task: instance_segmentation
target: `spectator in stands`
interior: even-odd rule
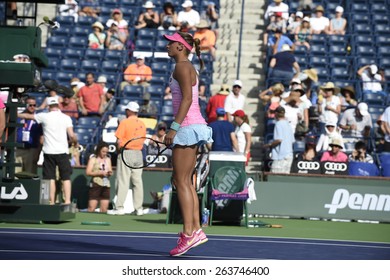
[[[151,97],[150,93],[146,92],[143,94],[142,101],[142,105],[140,106],[139,115],[143,117],[148,117],[157,119],[158,115],[158,109],[156,105],[155,105],[153,101],[151,101]]]
[[[59,103],[59,107],[62,112],[63,113],[69,116],[73,119],[77,120],[79,116],[78,106],[73,96],[65,95],[64,94],[63,101]]]
[[[264,15],[265,20],[269,20],[276,12],[280,12],[282,13],[282,17],[287,21],[289,17],[289,6],[281,0],[274,0],[273,3],[272,3],[268,5]]]
[[[273,81],[280,82],[284,85],[285,89],[289,86],[290,82],[295,74],[299,74],[300,70],[299,64],[297,62],[294,55],[292,54],[290,46],[288,44],[284,44],[279,52],[275,53],[270,62],[270,67],[272,71],[271,72],[270,77]]]
[[[372,126],[372,121],[370,113],[368,111],[368,106],[365,102],[360,102],[356,108],[351,108],[347,110],[343,113],[340,121],[339,126],[342,130],[342,134],[344,138],[353,137],[353,138],[358,137],[358,138],[369,137]]]
[[[193,9],[193,2],[190,0],[186,0],[182,5],[183,9],[185,10],[179,12],[178,15],[178,20],[180,27],[180,31],[186,32],[187,31],[195,31],[196,27],[195,26],[199,24],[200,20],[200,16],[199,12]]]
[[[115,90],[114,88],[109,88],[105,94],[103,101],[102,112],[101,112],[102,114],[107,111],[112,111],[114,110],[116,105],[115,98]]]
[[[160,24],[161,24],[158,29],[163,30],[163,29],[168,30],[175,30],[179,26],[178,21],[178,16],[175,10],[174,5],[170,2],[166,2],[163,6],[163,10],[160,14]]]
[[[272,54],[276,54],[276,53],[281,51],[283,45],[287,44],[291,49],[293,52],[294,48],[295,48],[293,43],[288,36],[282,34],[282,30],[280,29],[276,29],[274,35],[269,38],[268,42],[268,46],[272,47]]]
[[[226,113],[224,108],[220,107],[216,109],[216,115],[217,117],[215,121],[208,124],[213,129],[213,133],[212,137],[214,142],[211,145],[211,151],[239,151],[237,137],[235,133],[235,129],[234,125],[230,122],[226,120]]]
[[[144,5],[142,6],[145,10],[144,12],[140,13],[139,17],[138,15],[137,25],[135,25],[136,30],[137,29],[146,28],[157,28],[160,24],[160,19],[159,15],[157,11],[153,10],[156,6],[154,5],[152,1],[146,1]]]
[[[346,162],[348,161],[348,157],[345,153],[341,151],[343,148],[343,144],[341,139],[335,138],[336,139],[332,139],[332,142],[328,145],[332,148],[331,149],[330,151],[326,151],[323,153],[320,161],[322,162],[326,161],[337,162]]]
[[[299,11],[303,11],[304,16],[306,16],[310,17],[313,9],[313,0],[299,0],[298,5],[298,9]]]
[[[18,123],[24,125],[17,128],[17,139],[16,139],[18,143],[23,143],[25,147],[17,147],[15,154],[15,162],[22,165],[15,167],[15,172],[27,172],[37,174],[38,168],[38,162],[40,153],[42,148],[43,134],[42,125],[38,124],[35,120],[18,119]],[[33,115],[36,113],[36,105],[37,105],[35,97],[29,96],[26,100],[26,109],[22,113]],[[2,108],[0,110],[0,120],[4,118],[4,124],[5,122],[5,116],[1,116],[2,113],[4,113],[4,103]],[[2,134],[4,127],[2,129],[0,126],[0,134]],[[1,141],[1,135],[0,136],[0,143]]]
[[[74,0],[67,0],[64,2],[66,3],[59,6],[59,15],[62,16],[70,16],[74,17],[74,21],[77,22],[78,20],[78,14],[79,8],[78,3]]]
[[[79,78],[75,77],[73,77],[70,81],[70,86],[73,92],[74,92],[74,96],[77,96],[78,91],[84,86],[85,86],[85,83],[81,82]]]
[[[287,26],[286,21],[282,16],[282,12],[275,12],[273,16],[271,16],[270,21],[270,22],[267,27],[266,30],[263,35],[263,44],[267,46],[269,34],[273,35],[276,31],[277,30],[282,30],[282,32],[283,34],[287,32]]]
[[[298,154],[297,160],[300,161],[315,161],[319,160],[318,155],[315,148],[316,148],[316,145],[314,141],[312,140],[306,140],[305,146],[305,150],[302,153]]]
[[[329,18],[325,17],[324,16],[324,8],[320,5],[316,7],[315,12],[315,16],[310,18],[310,24],[313,31],[313,34],[328,34],[329,32],[329,27],[330,23]]]
[[[367,150],[366,145],[364,141],[359,141],[355,143],[355,146],[353,151],[352,154],[349,155],[348,160],[351,162],[359,162],[374,163],[374,161],[373,157],[369,154],[367,154]]]
[[[95,212],[96,208],[99,206],[101,213],[106,213],[108,209],[110,200],[110,182],[109,178],[113,173],[112,168],[111,159],[108,154],[109,146],[106,142],[100,142],[97,146],[94,153],[90,157],[87,164],[86,171],[86,175],[92,177],[90,184],[88,200],[88,212]]]
[[[106,48],[110,50],[124,50],[126,46],[125,46],[127,38],[127,34],[125,32],[121,32],[115,22],[111,22],[110,24],[111,24],[108,30],[107,31],[107,35],[105,43]]]
[[[378,73],[378,69],[377,65],[373,64],[371,65],[366,65],[360,68],[357,73],[358,75],[361,79],[363,83],[363,94],[366,93],[378,93],[383,95],[386,96],[386,93],[382,91],[382,86],[381,84],[382,80],[382,76]]]
[[[213,1],[209,1],[208,0],[206,9],[203,10],[200,14],[200,19],[203,19],[207,21],[210,28],[215,34],[216,38],[218,37],[218,21],[219,15],[216,9],[216,6],[214,2]]]
[[[313,103],[311,104],[316,104],[317,102],[317,98],[316,100],[317,95],[312,93],[312,89],[314,84],[318,82],[318,75],[317,71],[313,68],[309,68],[311,69],[305,69],[296,77],[300,79],[305,90],[307,98]]]
[[[127,21],[123,19],[123,15],[120,9],[114,9],[111,14],[111,18],[106,22],[106,26],[109,28],[111,28],[113,23],[117,26],[118,30],[118,31],[121,35],[125,35],[126,39],[128,35],[128,23]]]
[[[342,87],[340,91],[342,96],[342,101],[341,108],[342,112],[343,112],[350,107],[352,107],[357,106],[357,102],[355,98],[355,91],[353,86],[347,86],[343,88]]]
[[[225,103],[226,97],[230,94],[229,85],[225,84],[224,83],[221,87],[220,91],[215,95],[211,97],[210,98],[207,104],[206,109],[207,121],[209,124],[217,120],[217,109],[219,108],[223,108]],[[223,110],[224,114],[223,114],[225,117],[225,110]],[[222,112],[222,110],[219,111]]]
[[[383,151],[386,152],[390,152],[390,106],[388,106],[385,110],[381,117],[381,122],[380,126],[382,131],[383,131],[384,137],[384,142]]]
[[[99,15],[101,11],[99,0],[89,0],[88,3],[84,3],[83,6],[79,12],[79,15],[82,16],[88,16],[97,18]]]
[[[306,50],[310,50],[310,42],[313,32],[312,28],[310,26],[310,20],[308,17],[304,17],[306,18],[303,18],[301,25],[297,27],[294,33],[295,35],[295,39],[294,44],[297,46],[303,45],[304,46],[308,49]]]
[[[234,122],[236,126],[235,130],[235,134],[237,138],[237,144],[238,150],[234,150],[243,154],[247,159],[246,163],[248,163],[250,157],[251,139],[252,135],[251,128],[249,124],[249,120],[248,117],[243,110],[236,110],[232,115],[234,118]]]
[[[104,32],[104,26],[98,21],[93,24],[92,25],[93,32],[89,34],[88,39],[88,44],[89,48],[94,49],[104,49],[105,45],[106,35]]]
[[[339,92],[339,88],[335,86],[333,82],[328,82],[320,87],[320,95],[317,102],[317,106],[319,114],[319,120],[321,130],[323,128],[325,123],[329,122],[333,123],[337,123],[339,116],[341,112],[341,102],[340,97],[337,96],[338,92]]]
[[[216,45],[216,38],[215,33],[211,30],[209,29],[209,25],[207,21],[205,20],[200,20],[200,24],[196,25],[196,30],[194,34],[194,38],[196,38],[200,40],[200,46],[201,52],[203,52],[210,53],[213,59],[215,60],[216,54],[215,43]]]
[[[243,86],[242,82],[239,80],[235,80],[233,84],[232,91],[226,98],[225,101],[224,108],[227,115],[227,119],[230,121],[234,120],[233,119],[232,114],[238,110],[243,110],[245,103],[245,97],[241,92],[241,90]]]
[[[341,139],[341,144],[344,149],[344,142],[339,130],[337,127],[337,123],[333,122],[327,122],[324,129],[324,132],[322,132],[317,142],[316,149],[317,153],[318,152],[328,151],[330,146],[329,145],[333,140],[334,139]]]
[[[172,94],[171,90],[169,86],[168,85],[165,89],[164,94],[164,100],[172,100]]]
[[[156,131],[151,137],[153,139],[159,142],[164,143],[164,139],[166,134],[167,134],[167,124],[164,122],[160,122],[157,124]],[[148,145],[148,154],[157,154],[158,152],[156,143],[152,141],[150,141]],[[170,149],[168,149],[164,151],[163,154],[167,155],[171,155],[172,154],[172,150]],[[161,144],[159,148],[164,149],[166,147],[165,144]]]
[[[43,179],[50,180],[50,189],[49,196],[50,204],[54,204],[56,188],[55,184],[56,176],[56,167],[58,167],[61,180],[63,181],[64,204],[71,204],[71,182],[70,177],[72,170],[69,159],[68,136],[72,142],[76,143],[77,139],[74,133],[72,121],[70,117],[62,113],[59,109],[58,99],[51,97],[46,101],[49,107],[49,112],[45,112],[37,114],[30,114],[24,113],[18,114],[19,118],[34,120],[39,124],[42,124],[44,140],[43,145],[44,162],[43,163]]]
[[[63,101],[63,97],[59,95],[58,94],[55,88],[49,88],[48,96],[47,96],[36,110],[43,110],[48,108],[48,104],[47,101],[49,97],[52,97],[58,99],[59,103],[62,103]]]
[[[294,134],[289,123],[285,118],[285,109],[280,105],[275,111],[275,115],[276,121],[274,129],[274,137],[271,143],[264,144],[264,148],[272,148],[272,154],[271,158],[273,159],[271,170],[272,173],[290,173],[290,171],[293,159],[293,152]]]
[[[330,20],[329,30],[329,34],[336,35],[344,35],[346,31],[347,21],[343,16],[344,9],[340,6],[337,6],[335,10],[335,18],[334,18]]]
[[[200,101],[207,104],[206,88],[206,84],[204,80],[201,77],[199,80],[199,90],[198,88],[199,94],[199,101]]]
[[[103,75],[100,75],[97,80],[96,83],[102,87],[104,93],[106,93],[108,89],[106,86],[107,82],[107,77]]]
[[[280,105],[278,105],[281,100],[281,97],[284,92],[285,89],[282,83],[274,83],[270,88],[263,91],[259,94],[259,97],[262,101],[263,105],[267,105],[271,103],[271,105],[277,102],[276,108],[274,104],[274,110]],[[274,98],[275,96],[276,98],[276,99]]]
[[[131,169],[126,166],[121,159],[122,154],[119,154],[117,164],[117,180],[116,184],[117,190],[117,198],[115,210],[108,210],[106,214],[113,215],[125,215],[124,205],[130,185],[133,190],[133,205],[135,210],[135,214],[139,216],[143,214],[142,203],[143,205],[143,186],[142,173],[143,169]],[[135,102],[129,102],[125,109],[127,118],[121,121],[120,122],[115,135],[117,139],[118,148],[121,148],[131,139],[135,137],[146,137],[146,129],[145,125],[138,117],[139,105]],[[142,153],[143,145],[142,143],[136,143],[124,151],[123,155],[132,166],[142,165],[143,159]]]
[[[301,89],[297,88],[292,90],[289,96],[280,102],[280,104],[285,110],[285,118],[289,123],[291,127],[293,132],[295,133],[296,131],[297,124],[302,121],[303,121],[304,115],[304,110],[300,106],[299,104],[301,103],[300,98],[301,93],[300,92]]]
[[[101,86],[95,83],[95,77],[93,73],[86,73],[86,85],[79,90],[78,95],[81,111],[82,116],[93,116],[100,115],[100,112],[102,112],[102,108],[104,101],[104,94],[103,90]]]
[[[287,32],[290,34],[296,34],[296,32],[297,28],[301,26],[303,17],[303,13],[300,11],[299,11],[295,13],[297,14],[291,14],[289,20],[289,22],[287,28]]]
[[[124,74],[124,80],[121,84],[120,88],[121,88],[122,91],[123,89],[126,85],[139,85],[148,86],[150,81],[152,78],[152,69],[148,66],[145,63],[145,59],[142,55],[138,55],[136,58],[136,62],[131,64],[125,69]]]

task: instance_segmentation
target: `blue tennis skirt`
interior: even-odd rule
[[[207,143],[211,143],[213,142],[212,135],[212,128],[208,126],[205,124],[192,124],[192,125],[181,127],[180,128],[177,133],[173,140],[173,146],[177,145],[184,146],[189,146],[196,145],[200,146]]]

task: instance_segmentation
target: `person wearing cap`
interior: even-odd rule
[[[337,124],[338,123],[329,121],[325,125],[323,132],[321,133],[319,138],[317,142],[316,149],[317,152],[321,152],[328,151],[330,146],[329,147],[329,143],[331,143],[333,139],[341,139],[341,144],[344,150],[344,141],[339,128],[338,129]]]
[[[272,162],[271,173],[290,173],[290,171],[293,159],[293,144],[295,140],[294,137],[294,133],[289,123],[285,117],[285,109],[280,105],[275,111],[275,117],[276,121],[273,134],[273,140],[269,143],[265,144],[263,147],[267,149],[270,148],[272,149],[272,154],[271,156]]]
[[[378,72],[378,66],[374,64],[370,64],[372,65],[366,65],[361,67],[357,72],[358,75],[362,81],[363,94],[366,93],[378,93],[383,95],[386,96],[387,94],[383,91],[381,83],[382,81],[382,77]]]
[[[236,125],[235,130],[235,134],[237,138],[237,149],[233,150],[236,152],[239,152],[243,154],[247,159],[246,164],[247,164],[250,158],[251,139],[252,133],[251,126],[250,128],[248,117],[243,110],[236,110],[232,115],[234,118],[234,124]]]
[[[272,47],[272,54],[274,55],[279,52],[282,51],[282,46],[287,44],[290,48],[292,52],[293,51],[295,47],[293,43],[289,37],[283,34],[283,31],[280,29],[276,29],[273,35],[274,36],[269,37],[268,42],[268,46]]]
[[[132,169],[127,167],[122,160],[122,156],[125,157],[127,162],[132,166],[143,165],[143,156],[142,152],[143,146],[143,141],[138,142],[136,141],[130,145],[126,146],[126,150],[118,154],[117,166],[116,191],[117,199],[115,205],[115,209],[106,211],[108,215],[124,215],[125,213],[124,206],[129,188],[130,186],[133,191],[133,205],[135,210],[134,214],[139,216],[143,214],[143,207],[142,209],[144,195],[142,175],[143,169]],[[115,133],[117,140],[118,148],[122,148],[127,142],[133,138],[146,136],[146,126],[138,117],[139,107],[138,103],[131,101],[125,107],[126,118],[120,122]]]
[[[309,51],[310,49],[310,42],[313,32],[313,31],[310,25],[310,20],[308,17],[304,17],[302,21],[301,25],[296,28],[294,38],[295,39],[294,44],[297,46],[301,46],[301,45],[305,46]]]
[[[150,28],[154,29],[158,27],[160,23],[160,18],[158,12],[153,9],[157,6],[155,6],[152,1],[146,1],[144,5],[142,7],[146,10],[138,16],[137,24],[135,26],[136,29],[149,28]]]
[[[194,38],[196,38],[200,40],[200,48],[202,52],[209,52],[213,58],[214,60],[215,58],[215,51],[216,38],[215,33],[211,30],[209,29],[209,25],[207,21],[203,19],[201,19],[199,24],[196,25],[196,30],[194,34]]]
[[[175,63],[175,67],[170,79],[169,83],[172,93],[172,101],[174,115],[174,119],[166,136],[164,141],[166,145],[172,145],[172,161],[173,169],[172,184],[176,187],[183,219],[183,230],[179,235],[179,239],[175,248],[170,251],[170,256],[178,256],[183,254],[192,248],[206,242],[208,240],[200,225],[199,213],[200,213],[198,196],[192,182],[192,176],[197,157],[199,146],[210,143],[212,143],[212,129],[208,126],[201,113],[199,102],[199,80],[198,73],[188,58],[194,48],[200,63],[200,71],[202,71],[204,66],[200,51],[200,41],[194,38],[190,33],[178,32],[171,35],[163,35],[165,39],[169,41],[167,45],[167,52],[169,57],[174,59]]]
[[[25,145],[22,147],[17,147],[15,153],[15,163],[21,164],[21,166],[15,166],[15,173],[22,172],[27,172],[37,174],[38,168],[38,163],[39,157],[42,147],[41,143],[43,134],[42,125],[37,123],[35,120],[27,119],[20,119],[20,118],[16,121],[24,126],[17,128],[17,136],[16,141]],[[37,103],[35,97],[29,95],[25,101],[26,108],[22,113],[33,115],[36,113],[36,109]]]
[[[96,22],[92,24],[93,32],[89,34],[88,39],[88,44],[89,48],[94,49],[104,49],[106,37],[106,35],[104,32],[104,28],[103,24],[97,21],[98,22]]]
[[[25,54],[17,54],[13,56],[14,62],[23,63],[27,63],[31,61],[29,56]]]
[[[323,162],[348,162],[348,157],[343,151],[342,153],[343,145],[342,140],[338,138],[333,138],[332,141],[329,145],[331,149],[332,150],[326,151],[324,152],[321,157],[320,161]]]
[[[296,31],[297,27],[301,26],[302,20],[304,16],[302,11],[298,11],[294,14],[295,13],[291,13],[289,18],[287,28],[287,32],[290,34],[296,34]]]
[[[102,87],[104,93],[106,93],[108,89],[106,86],[107,82],[107,77],[103,75],[100,75],[97,80],[96,83]]]
[[[230,94],[226,96],[224,107],[225,110],[227,115],[227,120],[232,121],[233,121],[233,117],[232,115],[235,111],[239,110],[243,110],[245,105],[245,97],[241,92],[241,90],[243,86],[242,82],[239,80],[235,80],[233,83],[232,90]]]
[[[265,20],[270,20],[273,15],[277,12],[281,12],[282,13],[282,17],[287,21],[289,16],[289,6],[281,0],[275,0],[270,4],[268,5],[264,15]]]
[[[149,92],[145,92],[142,97],[142,104],[139,111],[139,115],[143,117],[157,119],[159,110],[158,109],[156,105],[151,99],[151,95]]]
[[[148,66],[145,63],[145,58],[141,55],[137,55],[136,58],[136,62],[131,64],[125,69],[124,74],[124,80],[121,84],[120,88],[121,88],[122,91],[123,89],[126,85],[139,85],[148,86],[150,81],[152,78],[152,69]]]
[[[347,109],[343,114],[339,122],[339,126],[342,130],[342,134],[344,138],[351,137],[359,137],[357,138],[369,137],[372,126],[372,121],[370,113],[368,111],[368,106],[365,102],[361,102],[354,108]]]
[[[78,22],[79,12],[79,7],[77,1],[73,0],[66,0],[64,4],[59,5],[58,10],[60,16],[70,16],[74,17],[74,22]]]
[[[278,52],[271,58],[270,63],[270,72],[271,70],[270,78],[275,82],[281,82],[286,89],[288,87],[293,77],[300,72],[300,67],[293,54],[289,45],[288,44],[284,44],[279,52]]]
[[[337,6],[335,10],[335,18],[331,19],[329,29],[329,34],[338,35],[345,35],[347,23],[347,21],[343,16],[344,9],[340,6]]]
[[[115,21],[110,21],[112,22],[106,24],[110,24],[109,28],[107,31],[107,36],[105,41],[105,45],[106,49],[113,50],[124,50],[126,47],[126,43],[128,35],[127,30],[126,28],[126,32],[120,29],[119,30],[118,23]]]
[[[100,115],[104,101],[104,95],[103,88],[95,82],[95,77],[93,73],[86,73],[86,85],[80,89],[77,95],[78,96],[81,113],[84,116],[96,115]]]
[[[230,152],[239,150],[237,137],[235,133],[235,129],[234,125],[230,122],[226,120],[226,113],[223,107],[218,107],[215,111],[217,117],[216,120],[208,124],[213,129],[213,135],[212,137],[214,142],[212,143],[211,148],[212,151],[228,151]]]
[[[72,173],[72,168],[69,159],[69,155],[68,136],[72,143],[77,144],[77,139],[73,130],[73,126],[71,118],[60,111],[58,99],[54,97],[50,97],[46,99],[49,107],[49,111],[36,114],[22,113],[18,114],[18,117],[22,119],[35,120],[37,123],[42,125],[43,131],[43,147],[42,149],[44,157],[43,166],[43,179],[50,180],[50,187],[49,198],[50,204],[55,204],[56,183],[56,167],[58,167],[59,172],[62,183],[65,204],[71,204],[71,182],[70,177]]]
[[[313,31],[313,34],[328,34],[329,32],[329,27],[330,23],[329,18],[325,17],[324,14],[325,11],[324,8],[320,5],[315,8],[315,16],[310,18],[310,24]]]
[[[229,85],[225,84],[224,83],[218,93],[210,97],[210,98],[207,104],[206,109],[207,121],[209,124],[217,120],[217,108],[223,108],[224,106],[226,97],[230,94],[230,89]]]
[[[292,129],[296,136],[302,136],[308,131],[309,125],[308,109],[305,105],[300,98],[305,93],[301,85],[297,85],[292,88],[289,96],[281,101],[280,105],[284,107],[285,111],[285,116],[286,120],[290,123]]]
[[[273,35],[276,30],[282,30],[282,33],[286,33],[287,31],[287,25],[286,21],[282,16],[282,12],[275,12],[273,16],[271,17],[271,21],[267,27],[266,30],[263,35],[263,44],[266,45],[267,45],[269,35]]]
[[[318,98],[317,105],[319,116],[319,121],[322,129],[325,123],[330,122],[337,123],[339,116],[341,112],[341,100],[339,96],[336,95],[339,93],[339,88],[335,86],[333,82],[328,82],[320,87],[320,95],[324,97]]]
[[[112,26],[112,24],[115,24],[117,26],[118,30],[120,33],[124,33],[126,36],[127,38],[128,32],[128,23],[127,21],[123,19],[123,14],[121,10],[116,8],[117,9],[113,9],[111,14],[111,18],[107,20],[106,25],[109,28],[113,27]]]
[[[199,12],[193,9],[193,2],[190,0],[185,0],[181,6],[182,6],[183,10],[178,13],[178,21],[180,28],[181,31],[194,31],[197,29],[194,27],[200,23],[200,16]]]
[[[354,107],[357,106],[358,103],[355,98],[355,90],[353,86],[347,86],[343,88],[341,88],[340,92],[342,97],[342,101],[341,108],[342,112],[343,112],[350,107]]]

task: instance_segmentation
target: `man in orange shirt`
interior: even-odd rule
[[[100,115],[101,106],[103,106],[104,96],[103,88],[95,82],[95,78],[93,73],[86,73],[86,85],[81,88],[77,94],[79,101],[82,115],[86,116],[87,115]]]
[[[121,84],[121,91],[127,85],[139,85],[148,86],[150,81],[152,78],[152,71],[150,67],[146,65],[145,66],[145,61],[143,56],[139,55],[136,58],[136,63],[130,64],[126,69],[124,72],[124,80]]]
[[[200,47],[202,52],[208,52],[212,55],[213,59],[215,59],[215,55],[216,49],[215,50],[216,40],[215,32],[209,29],[209,25],[206,20],[201,20],[199,24],[196,26],[197,30],[194,34],[194,38],[196,38],[200,40]]]
[[[133,189],[133,204],[136,215],[143,215],[143,211],[142,207],[143,201],[143,192],[142,169],[133,169],[129,168],[123,163],[121,154],[119,153],[117,163],[117,189],[116,191],[117,197],[115,210],[108,210],[106,214],[115,215],[125,215],[124,205],[130,185]],[[115,134],[117,140],[118,148],[122,148],[130,139],[137,137],[146,137],[146,126],[138,117],[139,105],[135,102],[130,101],[125,108],[127,118],[120,122]],[[143,166],[143,157],[142,150],[144,141],[140,140],[131,145],[127,145],[123,155],[128,163],[132,166]]]

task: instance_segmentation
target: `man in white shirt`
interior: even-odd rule
[[[342,135],[344,138],[351,137],[358,137],[360,138],[369,136],[372,125],[372,121],[370,113],[368,111],[368,106],[365,102],[360,102],[356,108],[347,109],[342,115],[341,119],[339,123],[340,128],[342,128]]]
[[[241,92],[242,86],[243,86],[241,81],[239,80],[235,80],[233,84],[232,92],[226,97],[224,107],[225,111],[227,115],[227,119],[230,121],[234,121],[233,120],[232,114],[238,110],[242,110],[244,109],[245,101],[245,97]]]
[[[188,30],[196,30],[195,26],[199,24],[200,22],[200,16],[199,12],[193,9],[192,10],[193,4],[194,3],[190,0],[186,0],[182,5],[182,6],[185,10],[179,12],[178,14],[178,18],[177,19],[182,29],[184,28]]]
[[[381,128],[385,136],[385,140],[384,149],[382,149],[386,152],[390,152],[390,106],[388,106],[380,118],[381,122]]]
[[[360,68],[357,73],[360,77],[363,83],[363,91],[370,92],[382,92],[382,86],[380,82],[381,82],[382,78],[380,74],[378,74],[378,67],[374,64],[370,65],[366,65]]]
[[[35,120],[38,124],[42,124],[44,140],[42,150],[44,155],[43,170],[43,179],[50,180],[50,191],[49,196],[51,205],[55,203],[55,195],[56,187],[55,183],[56,177],[56,167],[58,166],[60,177],[63,182],[64,204],[71,204],[71,184],[70,177],[72,173],[69,157],[68,135],[73,144],[78,142],[75,134],[74,134],[72,121],[70,117],[62,113],[59,108],[58,98],[52,97],[47,97],[47,103],[49,107],[49,112],[45,112],[33,115],[25,113],[18,114],[18,118]]]
[[[267,20],[277,12],[282,12],[282,18],[287,21],[288,21],[289,17],[289,6],[286,4],[281,0],[274,0],[273,3],[269,4],[267,7],[267,9],[264,16],[265,20]]]
[[[324,14],[324,8],[321,6],[317,6],[315,10],[315,16],[310,18],[310,25],[313,31],[313,34],[319,34],[323,33],[324,34],[328,34],[329,32],[329,27],[330,23],[329,18],[323,16]]]

